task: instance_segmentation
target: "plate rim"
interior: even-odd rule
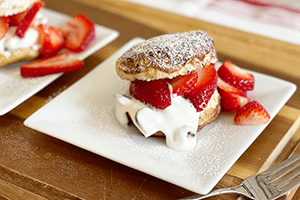
[[[170,179],[165,177],[164,178],[160,177],[156,174],[151,172],[151,171],[143,169],[132,164],[128,164],[110,156],[108,156],[94,149],[89,149],[77,143],[71,142],[62,138],[57,137],[50,133],[46,133],[46,132],[38,128],[35,128],[29,123],[32,118],[30,118],[40,111],[44,106],[41,108],[24,121],[24,125],[34,129],[50,136],[71,144],[78,147],[86,150],[96,154],[102,156],[119,163],[121,164],[132,168],[146,173],[153,176],[163,180],[177,185],[181,187],[192,191],[198,193],[206,193],[210,191],[221,178],[228,170],[236,161],[238,157],[235,158],[233,163],[228,165],[228,169],[226,169],[224,174],[223,173],[220,177],[216,179],[217,181],[213,183],[208,187],[202,190],[199,190],[198,186],[192,187],[191,186],[187,187],[186,185],[182,184],[175,183],[174,181],[170,181]],[[283,106],[285,105],[288,100],[293,94],[296,91],[297,87],[294,83],[275,77],[257,72],[254,73],[256,73],[273,79],[277,81],[282,81],[288,85],[290,89],[289,88],[289,93],[286,97],[284,101]],[[123,46],[116,52],[101,63],[95,68],[70,87],[76,87],[77,84],[80,84],[80,81],[86,77],[89,73],[93,73],[94,70],[102,65],[106,64],[107,61],[113,58],[114,55],[119,53],[122,49],[130,44],[130,42],[137,41],[135,40],[141,41],[142,38],[134,38],[128,42]],[[253,142],[262,132],[267,126],[266,124],[258,135],[257,135],[253,141],[250,141],[250,145],[246,146],[243,152],[238,153],[241,155],[248,149]],[[275,113],[273,117],[275,117],[280,109],[283,107],[281,105],[280,107]],[[65,92],[70,88],[68,88],[63,92],[53,99],[58,98],[59,98],[59,96]],[[269,124],[272,121],[270,120]]]
[[[49,76],[42,81],[36,86],[31,88],[25,92],[25,94],[20,95],[22,96],[17,96],[14,100],[7,103],[0,107],[0,116],[2,116],[6,114],[18,106],[31,97],[35,94],[43,89],[64,74],[62,73],[58,74],[53,74]],[[95,24],[95,30],[101,31],[101,29],[110,32],[110,33],[103,41],[95,42],[95,45],[90,47],[90,48],[85,51],[81,53],[77,54],[75,54],[79,57],[77,58],[83,60],[90,56],[116,39],[117,39],[119,35],[119,31],[104,26],[99,24]],[[42,14],[49,13],[61,18],[62,21],[66,20],[71,18],[71,16],[46,8],[42,8],[41,13]],[[19,62],[18,63],[14,63],[11,65],[17,65],[12,67],[20,67]],[[29,61],[24,61],[27,62],[31,62]]]

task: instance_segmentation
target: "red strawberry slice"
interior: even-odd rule
[[[45,4],[41,1],[38,1],[33,4],[33,5],[29,10],[23,19],[19,24],[16,31],[15,35],[21,38],[23,38],[24,37],[26,32],[32,23],[37,13],[44,5]]]
[[[235,124],[240,125],[258,125],[267,123],[270,119],[270,116],[267,110],[260,104],[256,101],[252,101],[248,103],[239,110],[235,116],[234,120]]]
[[[74,16],[66,23],[66,24],[59,28],[62,32],[65,39],[65,47],[70,50],[74,52],[80,52],[86,49],[93,40],[95,37],[95,30],[94,25],[92,21],[82,14],[78,14]]]
[[[30,63],[24,64],[21,67],[21,75],[24,77],[35,77],[58,73],[65,73],[74,71],[79,69],[83,67],[84,63],[83,61],[68,57],[68,53],[64,52],[53,57],[44,59],[40,59]]]
[[[45,25],[41,24],[37,26],[37,29],[39,33],[38,43],[42,46],[44,45],[46,39],[49,35],[48,31],[47,33],[48,29],[48,27],[45,23]]]
[[[174,78],[169,81],[172,87],[172,92],[173,94],[177,94],[179,96],[183,95],[184,93],[188,92],[192,89],[193,89],[197,82],[198,78],[198,74],[196,73],[191,73],[193,74],[185,75],[181,75]]]
[[[219,69],[218,71],[218,75],[222,80],[231,85],[237,88],[248,91],[254,89],[254,82],[255,84],[254,76],[239,67],[235,65],[229,61],[225,61]]]
[[[62,48],[64,43],[64,39],[62,35],[61,31],[50,25],[46,24],[39,24],[37,28],[40,34],[39,41],[42,47],[40,52],[42,57],[50,57],[54,55]]]
[[[221,97],[221,105],[225,110],[232,111],[236,111],[238,110],[250,101],[250,100],[246,95],[246,91],[236,88],[224,82],[222,79],[218,78],[218,91]]]
[[[247,97],[236,93],[228,92],[219,88],[218,87],[218,91],[221,97],[221,105],[225,110],[232,111],[236,111],[238,110],[250,101],[251,100]]]
[[[5,17],[3,16],[1,17],[0,18],[0,39],[2,39],[5,35],[8,29],[9,25],[9,17]]]
[[[217,73],[215,69],[212,65],[209,66],[202,69],[198,72],[198,80],[194,88],[190,91],[185,94],[184,95],[185,98],[190,100],[198,112],[202,111],[207,105],[217,86],[217,82],[218,78]]]
[[[146,104],[149,104],[159,109],[164,109],[169,106],[171,105],[171,97],[170,92],[167,81],[166,79],[158,79],[160,80],[155,80],[147,82],[147,81],[136,80],[131,82],[130,87],[130,94],[132,94],[134,98]]]
[[[11,16],[10,17],[10,26],[18,26],[20,23],[24,18],[27,14],[29,10],[29,9],[26,10],[20,13],[15,14]]]
[[[228,84],[229,83],[224,82],[219,76],[218,81],[217,85],[218,87],[218,88],[223,90],[227,92],[234,93],[244,96],[248,95],[247,94],[247,91],[240,89]]]

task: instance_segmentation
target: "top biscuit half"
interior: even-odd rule
[[[192,31],[190,32],[172,34],[168,34],[152,38],[144,41],[131,47],[120,57],[118,59],[116,63],[116,70],[121,79],[129,80],[132,81],[137,79],[147,81],[166,78],[173,78],[177,76],[189,74],[195,72],[198,68],[207,66],[211,63],[215,63],[217,60],[213,39],[204,32],[202,31]]]

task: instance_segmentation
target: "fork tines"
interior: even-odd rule
[[[300,167],[298,170],[297,168],[300,166],[300,153],[298,153],[298,154],[273,167],[258,175],[260,178],[264,179],[269,183],[269,187],[275,190],[280,193],[285,193],[290,190],[297,186],[300,182],[300,177],[298,177],[300,174]],[[292,171],[296,169],[297,169],[296,171]]]

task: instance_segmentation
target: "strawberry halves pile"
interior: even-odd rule
[[[268,112],[261,104],[256,101],[252,101],[247,95],[247,91],[250,91],[254,89],[255,80],[253,75],[240,68],[229,61],[225,61],[222,65],[217,72],[219,77],[218,80],[218,90],[221,96],[221,105],[224,110],[231,111],[237,111],[234,120],[235,124],[240,125],[254,125],[265,124],[270,120],[270,116]]]
[[[217,73],[214,67],[211,65],[194,73],[187,75],[178,76],[173,79],[161,79],[150,81],[146,81],[136,80],[131,82],[130,87],[130,92],[133,96],[133,97],[146,104],[149,104],[159,109],[164,109],[171,105],[171,95],[169,87],[169,83],[172,87],[172,93],[187,99],[192,103],[198,112],[202,111],[207,106],[208,102],[213,94],[217,87],[217,82],[218,78]]]
[[[77,14],[71,18],[68,22],[59,28],[58,29],[48,24],[41,24],[37,26],[40,35],[39,39],[39,43],[41,46],[40,53],[42,58],[33,62],[25,64],[21,66],[21,75],[24,77],[35,77],[58,73],[65,73],[75,71],[79,69],[84,66],[84,61],[73,58],[68,57],[68,52],[72,52],[77,53],[85,50],[93,40],[95,37],[95,32],[94,25],[87,17],[82,14]],[[68,50],[61,53],[58,53],[61,49]]]
[[[41,47],[40,52],[41,59],[21,66],[21,75],[24,77],[31,77],[42,76],[55,73],[68,72],[77,70],[83,66],[84,62],[67,56],[68,52],[73,52],[77,53],[85,50],[94,39],[95,37],[95,29],[92,21],[82,14],[77,14],[70,19],[66,24],[58,28],[48,24],[39,24],[36,28],[39,33],[38,43]],[[38,12],[45,4],[41,1],[37,1],[28,9],[23,12],[10,16],[0,18],[1,31],[0,36],[0,40],[5,34],[10,26],[17,26],[15,36],[22,38],[25,36],[27,30],[32,27]],[[63,49],[64,49],[63,53],[58,53]]]
[[[136,99],[146,104],[149,104],[158,109],[164,109],[171,105],[171,93],[178,96],[181,96],[191,102],[199,113],[200,112],[205,109],[217,87],[221,97],[221,105],[224,110],[237,112],[234,120],[237,125],[255,125],[267,123],[270,119],[270,115],[264,107],[256,101],[251,101],[246,92],[254,89],[255,80],[253,75],[247,72],[228,61],[226,61],[217,72],[212,64],[207,67],[198,70],[197,72],[187,75],[178,76],[172,79],[161,79],[150,81],[135,80],[131,82],[129,90],[131,95]],[[168,85],[172,86],[171,92]]]

